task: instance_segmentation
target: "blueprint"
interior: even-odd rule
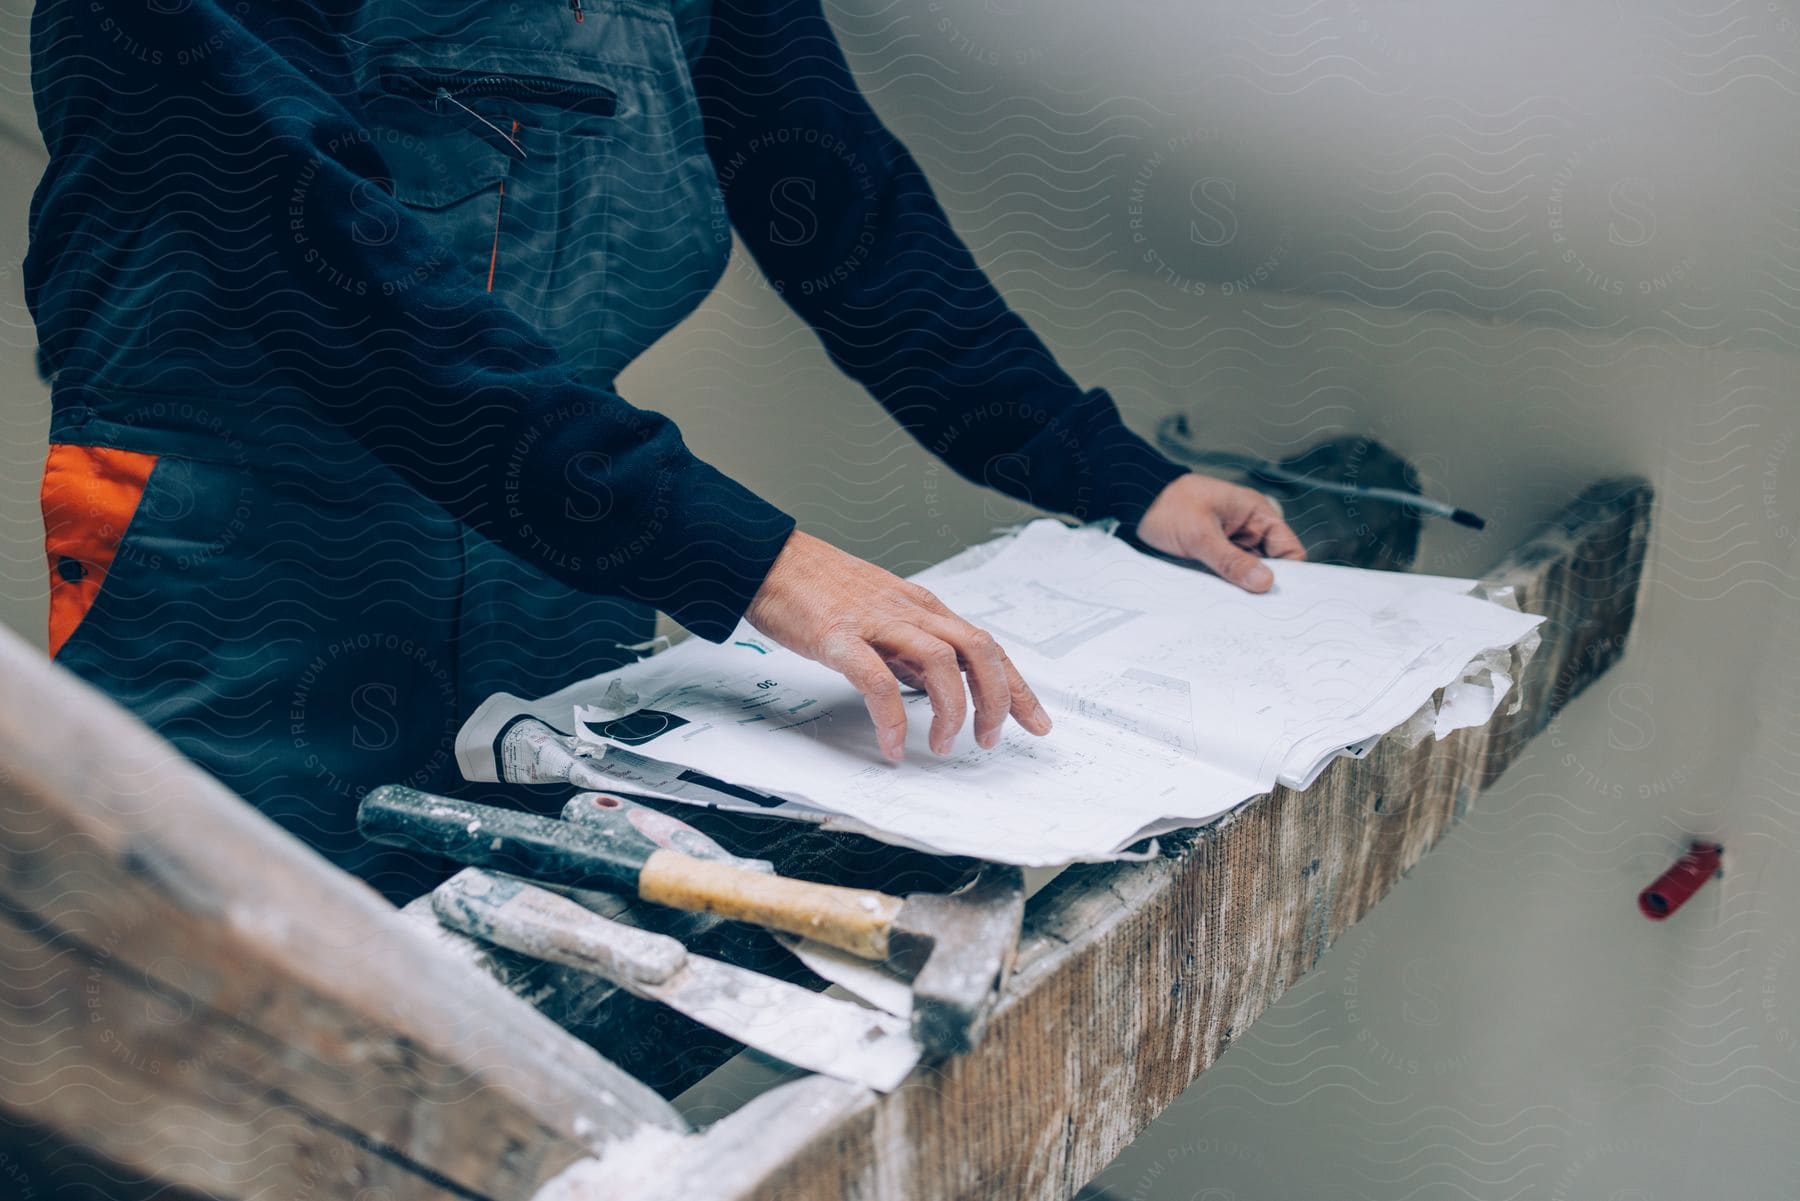
[[[501,693],[482,706],[458,737],[458,761],[471,779],[511,778],[503,732],[522,715],[535,716],[565,739],[580,762],[581,784],[819,822],[926,849],[1034,866],[1111,858],[1147,833],[1206,822],[1279,784],[1305,788],[1340,754],[1364,754],[1374,741],[1427,712],[1426,737],[1485,722],[1513,687],[1515,648],[1530,641],[1541,619],[1469,594],[1473,582],[1271,560],[1276,585],[1263,596],[1243,592],[1203,571],[1141,554],[1099,527],[1070,528],[1045,519],[915,576],[958,613],[994,633],[1049,710],[1056,728],[1039,739],[1010,724],[996,748],[980,749],[967,725],[945,757],[928,750],[929,702],[910,692],[906,757],[896,766],[881,756],[863,700],[838,674],[770,643],[746,625],[721,645],[696,640],[532,702]]]

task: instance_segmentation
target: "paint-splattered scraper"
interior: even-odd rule
[[[919,1060],[921,1052],[904,1019],[810,991],[740,967],[692,954],[677,939],[627,926],[594,913],[561,896],[518,879],[468,867],[434,890],[431,903],[440,921],[452,929],[520,953],[595,973],[639,996],[662,1003],[742,1043],[785,1062],[885,1092],[897,1087]]]

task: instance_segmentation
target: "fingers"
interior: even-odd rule
[[[919,691],[924,691],[925,687],[923,679],[904,664],[894,661],[888,661],[888,667],[903,686]]]
[[[978,745],[988,749],[998,744],[1002,728],[1009,713],[1030,733],[1041,735],[1050,731],[1049,716],[994,638],[985,631],[954,615],[923,619],[922,627],[955,648],[975,702],[975,735]]]
[[[974,703],[974,735],[979,746],[990,749],[998,744],[1006,718],[1010,715],[1027,731],[1040,736],[1049,732],[1052,722],[1046,710],[992,636],[959,618],[926,611],[911,620],[898,622],[868,643],[876,655],[885,662],[888,677],[926,691],[934,712],[927,743],[935,754],[948,754],[969,712],[971,695]],[[852,682],[868,696],[868,690],[853,677]]]
[[[844,676],[862,695],[877,732],[878,745],[890,762],[902,759],[907,721],[899,684],[883,658],[866,642],[856,638],[844,637],[832,642],[821,661]]]
[[[1288,524],[1278,517],[1263,535],[1263,548],[1265,556],[1291,560],[1305,560],[1306,554],[1303,544]]]
[[[1010,684],[1003,666],[998,644],[985,632],[958,619],[932,616],[922,620],[921,627],[952,648],[975,703],[974,733],[978,745],[989,749],[998,742],[1001,728],[1010,710]]]
[[[755,602],[762,623],[782,633],[764,632],[843,675],[863,697],[884,755],[895,762],[903,757],[908,722],[901,684],[925,690],[934,712],[927,740],[934,754],[949,754],[974,702],[974,738],[983,749],[997,746],[1008,714],[1033,734],[1047,734],[1051,726],[1049,715],[991,635],[956,616],[928,590],[851,559],[847,592],[862,582],[872,595],[808,631],[804,620],[792,631],[786,619],[796,611],[802,616],[819,611],[815,596],[796,606],[789,596],[772,594],[769,603]],[[857,571],[872,577],[872,581],[858,580]]]
[[[1305,558],[1304,547],[1292,529],[1285,521],[1271,498],[1258,494],[1258,506],[1246,520],[1242,528],[1232,539],[1249,550],[1259,550],[1264,557],[1300,560]]]
[[[1007,712],[1027,731],[1038,736],[1048,734],[1053,725],[1050,716],[1006,654],[986,632],[958,617],[929,590],[909,583],[908,599],[944,621],[936,623],[928,621],[922,623],[960,649],[959,654],[966,661],[984,662],[986,649],[991,647],[1005,680],[1007,698],[1003,706],[998,702],[999,686],[991,684],[989,694],[997,699],[990,704],[989,711],[999,713],[991,720],[995,743]],[[982,691],[977,691],[977,737],[980,742],[983,729]],[[982,683],[975,677],[971,677],[972,685]]]
[[[1002,651],[1002,657],[1008,677],[1011,694],[1011,713],[1021,726],[1034,735],[1041,736],[1048,734],[1053,726],[1047,711],[1010,660]]]
[[[1269,568],[1256,557],[1234,544],[1221,529],[1208,523],[1195,530],[1192,556],[1216,572],[1230,583],[1253,593],[1266,592],[1273,582],[1273,575]]]
[[[872,645],[883,657],[900,663],[903,668],[921,682],[930,699],[934,716],[927,740],[931,750],[940,755],[948,753],[955,736],[967,716],[968,700],[958,653],[949,643],[917,625],[902,622],[881,635]]]
[[[1228,581],[1251,592],[1266,592],[1273,583],[1273,572],[1251,552],[1259,552],[1263,557],[1299,560],[1306,558],[1304,548],[1271,499],[1261,494],[1250,493],[1253,503],[1236,518],[1225,516],[1218,527],[1205,522],[1191,535],[1194,545],[1191,555],[1217,572]]]

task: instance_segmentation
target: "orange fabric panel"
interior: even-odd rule
[[[41,494],[50,577],[49,652],[54,658],[90,609],[110,569],[123,535],[138,507],[158,455],[116,449],[53,443],[49,448]]]

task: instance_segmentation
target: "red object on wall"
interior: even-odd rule
[[[1675,912],[1709,879],[1720,873],[1723,847],[1716,843],[1696,841],[1691,844],[1687,853],[1638,895],[1638,905],[1643,915],[1652,920],[1663,920]]]

